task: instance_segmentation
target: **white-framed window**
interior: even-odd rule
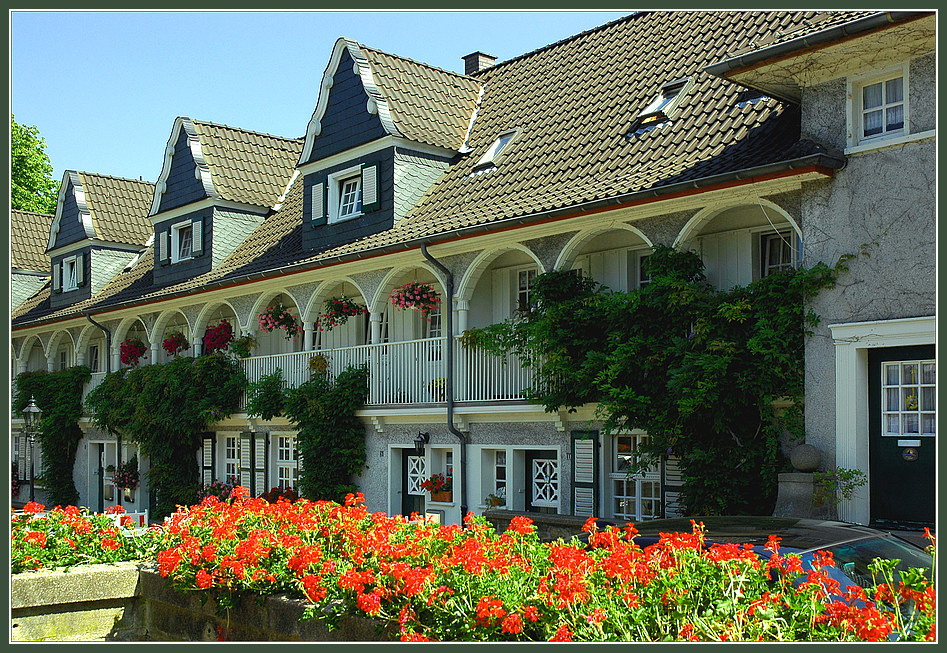
[[[355,166],[328,176],[328,206],[329,210],[328,221],[330,223],[354,218],[362,214],[362,187],[361,166]]]
[[[936,410],[936,376],[935,361],[929,360],[884,362],[882,366],[883,418],[883,436],[923,435],[928,436],[935,436]]]
[[[277,436],[277,485],[281,488],[296,488],[298,484],[298,468],[296,450],[296,438],[291,436]]]
[[[62,288],[63,292],[74,290],[78,288],[77,257],[69,257],[62,260]]]
[[[428,315],[428,319],[424,320],[423,331],[424,329],[426,335],[423,337],[430,338],[436,338],[442,335],[441,307],[437,307]]]
[[[478,161],[474,168],[476,169],[491,165],[495,165],[499,158],[502,151],[506,148],[516,135],[516,130],[511,130],[501,134],[491,145]]]
[[[494,470],[494,490],[493,494],[498,498],[505,499],[507,494],[508,475],[507,454],[506,450],[498,450],[493,452],[494,456],[493,466]]]
[[[661,517],[660,470],[652,468],[636,473],[631,473],[634,466],[635,452],[647,439],[648,435],[638,434],[613,435],[609,473],[611,496],[611,510],[613,518],[630,521],[643,520]]]
[[[870,145],[877,142],[901,136],[906,136],[909,132],[909,86],[908,65],[906,62],[896,66],[849,79],[847,96],[848,110],[848,146]]]
[[[239,479],[240,475],[240,438],[235,435],[225,437],[224,474],[225,477],[224,481],[229,483],[233,479]]]
[[[58,369],[63,370],[67,369],[68,365],[68,351],[64,349],[59,351],[59,365]]]
[[[99,353],[99,345],[90,345],[88,352],[89,366],[92,374],[100,372]]]
[[[193,230],[192,222],[188,221],[171,226],[171,261],[174,263],[192,258]]]
[[[532,267],[530,268],[520,269],[516,271],[516,289],[515,302],[513,308],[514,311],[527,312],[533,308],[531,300],[531,294],[533,283],[538,273],[536,268]]]
[[[760,246],[761,264],[760,277],[779,272],[790,271],[797,268],[800,262],[800,253],[799,240],[797,234],[792,229],[775,233],[761,235]]]
[[[637,263],[635,267],[636,271],[636,285],[639,289],[651,284],[651,278],[644,268],[644,262],[650,255],[650,253],[636,253]]]
[[[671,114],[680,102],[684,91],[689,86],[690,78],[684,78],[671,81],[665,84],[653,100],[636,117],[632,127],[633,131],[649,129],[670,120]]]

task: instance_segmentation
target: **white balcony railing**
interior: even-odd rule
[[[91,373],[91,379],[84,388],[82,400],[84,404],[86,398],[90,392],[100,384],[101,384],[107,374],[105,372]]]
[[[251,357],[241,360],[249,382],[254,382],[280,368],[286,387],[297,387],[310,378],[312,359],[321,355],[333,378],[350,366],[367,365],[369,370],[369,391],[366,405],[435,403],[445,401],[446,379],[445,338],[435,338],[393,343],[374,344],[343,348]],[[521,399],[533,376],[531,368],[523,368],[515,356],[497,357],[482,351],[464,349],[455,339],[455,377],[454,392],[456,401],[489,401]]]

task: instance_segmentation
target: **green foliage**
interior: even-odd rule
[[[39,134],[38,127],[18,124],[11,113],[11,205],[13,209],[51,214],[55,212],[60,182],[52,178],[53,168],[46,153],[46,142]]]
[[[86,403],[93,411],[96,425],[110,432],[120,433],[126,438],[139,444],[141,453],[150,458],[149,482],[158,496],[152,512],[157,516],[169,515],[179,505],[190,505],[201,484],[195,456],[201,445],[202,435],[211,425],[238,411],[241,394],[246,388],[246,378],[237,361],[217,352],[196,358],[179,358],[162,365],[151,365],[130,369],[123,369],[106,375],[105,380],[88,395]]]
[[[356,368],[350,367],[338,375],[333,382],[327,373],[315,373],[310,380],[294,390],[288,390],[286,394],[285,413],[298,429],[297,446],[303,460],[299,483],[302,495],[311,500],[332,500],[341,502],[347,493],[354,492],[358,489],[351,481],[353,476],[359,474],[366,460],[364,427],[354,413],[364,405],[367,395],[368,369],[363,366]]]
[[[671,450],[682,460],[685,509],[692,513],[768,514],[773,509],[779,460],[773,400],[781,398],[802,402],[804,377],[804,337],[819,319],[805,308],[805,300],[833,283],[844,262],[832,269],[821,263],[809,269],[770,275],[743,287],[718,292],[705,280],[702,260],[695,254],[658,245],[644,263],[652,282],[639,290],[615,293],[565,270],[538,275],[534,287],[535,304],[531,312],[468,334],[464,342],[498,353],[512,352],[537,369],[537,378],[528,396],[550,412],[598,402],[607,432],[638,428],[650,433],[649,456],[660,456]]]
[[[867,478],[862,470],[839,467],[823,472],[813,472],[814,487],[813,499],[815,505],[819,506],[829,502],[836,505],[843,499],[849,500],[853,498],[855,490],[867,483]]]
[[[13,404],[14,414],[21,417],[23,408],[27,405],[31,396],[41,411],[40,442],[43,464],[42,471],[37,470],[37,478],[41,480],[47,491],[50,504],[64,506],[78,503],[78,493],[73,480],[73,471],[78,445],[83,435],[78,423],[83,413],[82,396],[84,384],[91,378],[91,370],[84,365],[55,372],[38,371],[21,373],[16,377]]]
[[[285,401],[282,372],[279,367],[272,374],[264,375],[259,381],[248,384],[246,411],[249,416],[258,417],[268,421],[282,413]]]

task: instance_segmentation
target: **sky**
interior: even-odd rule
[[[478,50],[507,60],[619,17],[629,12],[241,12],[118,12],[12,11],[10,18],[10,109],[19,124],[36,126],[45,140],[55,179],[60,180],[67,169],[156,182],[175,118],[181,116],[287,137],[302,137],[317,103],[318,89],[336,39],[343,36],[383,51],[460,73],[464,72],[462,57]]]

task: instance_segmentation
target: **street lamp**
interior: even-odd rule
[[[418,435],[414,438],[415,452],[418,456],[424,455],[425,446],[429,441],[430,436],[429,433],[419,431]]]
[[[34,501],[35,497],[34,468],[34,445],[37,433],[36,432],[39,425],[42,412],[35,402],[32,395],[27,405],[23,410],[24,422],[24,429],[30,445],[30,502]]]

